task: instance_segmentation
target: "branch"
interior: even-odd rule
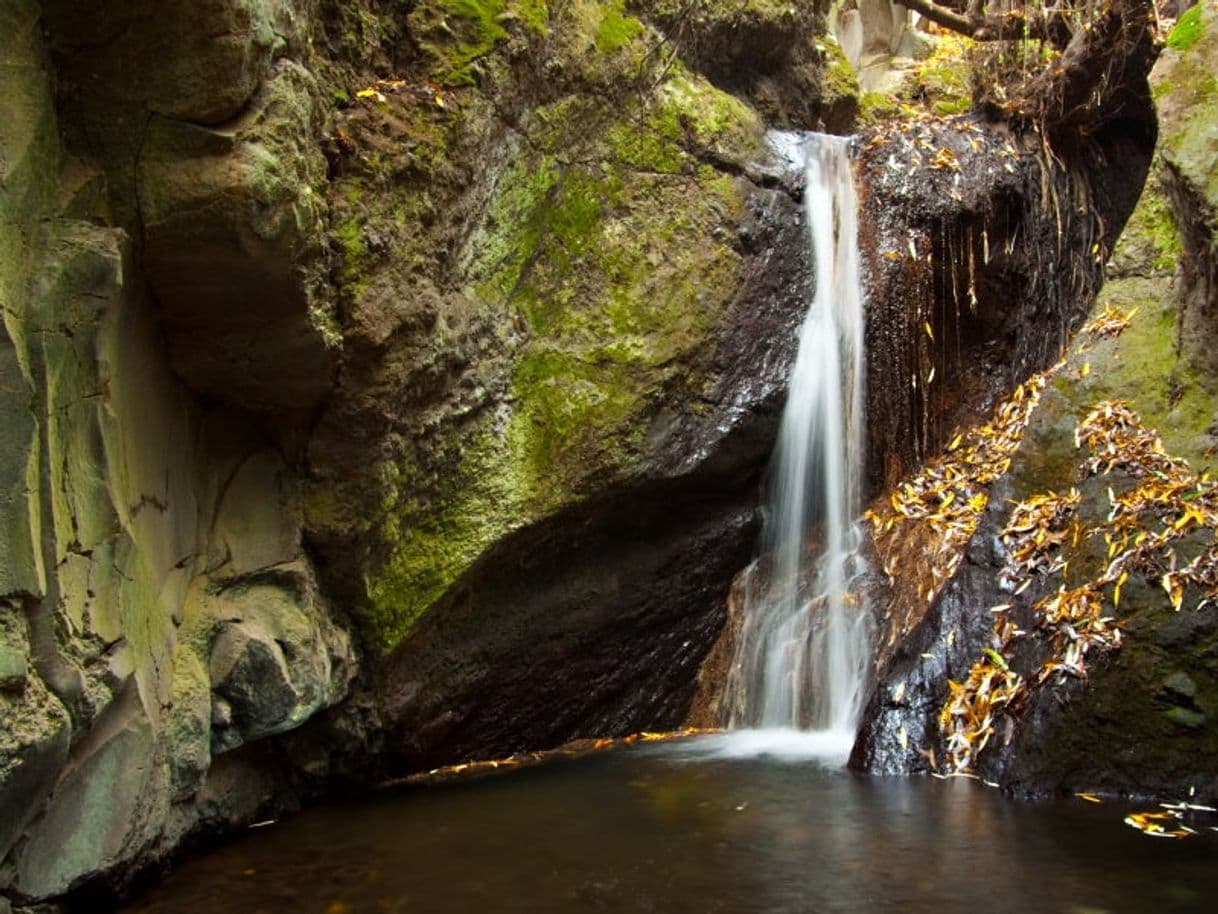
[[[970,3],[967,12],[963,14],[931,0],[900,0],[901,4],[940,26],[979,41],[1005,41],[1027,39],[1047,39],[1059,46],[1064,46],[1072,33],[1068,19],[1062,11],[1054,9],[1029,17],[1024,10],[1012,10],[994,15],[980,15],[980,3]]]
[[[966,16],[954,11],[938,5],[930,0],[901,0],[901,4],[909,9],[918,13],[930,21],[938,25],[967,36],[972,37],[975,30],[975,24]]]

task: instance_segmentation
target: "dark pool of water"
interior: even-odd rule
[[[322,807],[248,834],[215,852],[187,861],[166,881],[123,909],[124,914],[178,912],[389,914],[396,912],[663,912],[669,914],[720,912],[935,912],[1065,912],[1218,912],[1218,842],[1209,835],[1182,841],[1147,838],[1122,824],[1125,807],[1072,800],[1024,804],[966,780],[864,778],[825,768],[812,759],[718,758],[671,745],[639,748],[448,784],[395,789],[349,805]]]

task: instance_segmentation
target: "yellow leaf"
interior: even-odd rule
[[[930,323],[924,321],[924,329],[927,335],[933,343],[935,338]]]

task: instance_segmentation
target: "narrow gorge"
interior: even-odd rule
[[[1215,230],[1218,214],[1218,6],[1144,0],[983,4],[920,0],[129,0],[0,0],[0,737],[0,914],[199,910],[823,910],[969,910],[922,877],[968,871],[967,892],[998,892],[1006,910],[1205,910],[1218,788],[1218,452]],[[1139,851],[1139,840],[1192,834],[1177,858]],[[709,731],[778,727],[797,731],[769,742]],[[1023,856],[1044,884],[1006,873],[1004,859]],[[1121,875],[1086,878],[1087,847]]]

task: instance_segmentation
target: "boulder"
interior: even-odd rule
[[[248,742],[294,729],[320,709],[343,697],[356,668],[349,637],[328,619],[325,607],[317,604],[315,590],[298,566],[277,573],[231,585],[219,594],[205,597],[201,608],[226,620],[218,628],[208,656],[208,673],[214,695],[209,711],[213,753],[226,752]]]

